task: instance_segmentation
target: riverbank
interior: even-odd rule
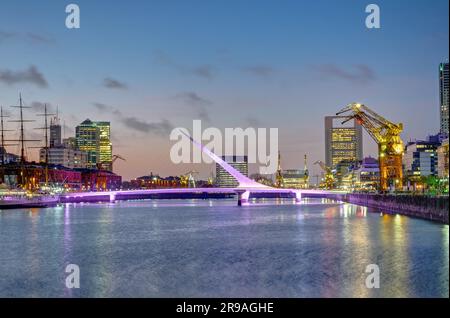
[[[449,196],[443,196],[436,197],[426,196],[398,195],[384,194],[334,194],[335,199],[350,203],[383,210],[383,212],[391,214],[399,214],[438,222],[446,224],[449,224]]]
[[[317,194],[305,193],[302,197],[324,197],[363,206],[380,209],[385,213],[398,214],[439,222],[445,224],[449,224],[449,196],[443,196],[438,197],[424,196],[382,194],[349,194],[335,193]],[[209,193],[199,191],[198,193],[177,193],[143,194],[128,195],[118,194],[112,199],[109,193],[99,193],[95,196],[82,196],[68,197],[62,196],[57,199],[53,197],[46,200],[42,198],[31,200],[0,200],[0,209],[13,208],[44,207],[55,205],[57,203],[99,202],[110,202],[118,200],[161,199],[220,199],[233,197],[233,194]],[[257,198],[261,197],[270,198],[291,197],[291,195],[270,194],[261,194],[255,193],[250,195],[250,198]]]

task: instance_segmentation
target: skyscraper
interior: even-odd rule
[[[362,126],[358,124],[356,120],[350,121],[344,125],[341,124],[345,117],[339,116],[325,116],[325,158],[327,167],[335,168],[339,165],[346,164],[350,164],[362,160],[363,154]]]
[[[112,145],[110,135],[110,122],[95,122],[99,130],[99,152],[98,159],[99,167],[104,170],[112,171]]]
[[[407,180],[407,185],[408,187],[423,183],[422,177],[434,176],[438,176],[438,149],[441,144],[438,138],[432,138],[436,136],[431,136],[426,140],[419,140],[407,143],[405,147],[405,151],[403,159],[404,173]]]
[[[239,186],[237,180],[218,164],[216,164],[216,184],[218,187],[222,187],[226,188]],[[243,175],[248,176],[248,156],[223,156],[222,159],[243,174]]]
[[[439,67],[439,85],[440,91],[439,89],[440,101],[440,132],[448,136],[449,132],[449,63],[441,63]]]
[[[96,124],[87,118],[86,120],[76,127],[76,137],[77,147],[81,150],[87,152],[87,168],[95,169],[97,167],[100,142],[99,144],[100,137],[99,130]]]
[[[110,122],[93,122],[87,118],[86,120],[76,127],[76,140],[77,148],[87,153],[87,168],[100,168],[105,170],[112,171],[112,146],[110,138]]]
[[[49,147],[52,148],[59,147],[62,145],[61,126],[59,122],[59,118],[55,117],[56,118],[51,119],[50,128],[50,134]]]

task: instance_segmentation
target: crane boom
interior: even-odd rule
[[[323,162],[319,160],[314,163],[314,164],[318,164],[325,173],[325,182],[326,188],[330,189],[334,188],[334,176],[330,167],[326,166],[327,165]]]
[[[375,112],[365,105],[358,103],[353,103],[348,105],[335,115],[344,115],[346,118],[343,123],[356,118],[357,123],[362,126],[375,141],[378,145],[379,151],[380,181],[380,190],[385,191],[391,186],[401,190],[403,178],[402,163],[404,147],[400,135],[404,126],[400,123],[396,124],[386,119]]]
[[[322,161],[319,160],[317,161],[313,164],[318,164],[324,172],[330,172],[331,170],[330,168],[325,165]]]

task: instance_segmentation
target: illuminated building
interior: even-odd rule
[[[216,163],[216,187],[222,187],[229,188],[238,186],[238,181],[225,170],[222,167],[222,166]],[[222,159],[233,167],[245,176],[248,176],[248,156],[223,156]]]
[[[110,122],[96,122],[99,132],[99,144],[98,163],[100,168],[108,171],[112,171],[112,147],[110,131]]]
[[[112,172],[103,170],[91,169],[75,169],[75,171],[79,171],[81,173],[82,183],[82,190],[89,191],[96,191],[117,190],[121,188],[122,182],[122,177],[117,175]]]
[[[326,166],[336,169],[339,164],[357,162],[362,160],[363,147],[362,134],[362,127],[358,124],[356,120],[352,120],[343,126],[341,123],[347,117],[343,116],[325,116],[325,152]]]
[[[335,169],[333,170],[336,178],[337,184],[335,185],[339,188],[349,188],[354,186],[354,177],[353,177],[349,179],[348,175],[353,173],[353,172],[357,167],[359,163],[359,162],[352,159],[351,160],[345,159],[346,160],[342,160],[336,164]]]
[[[371,157],[367,157],[363,159],[361,166],[355,171],[356,180],[356,184],[357,188],[369,190],[376,190],[379,184],[380,174],[379,163],[377,159]]]
[[[50,165],[48,166],[47,173],[43,165],[37,164],[28,164],[24,165],[18,164],[8,164],[10,165],[5,165],[0,168],[0,178],[9,188],[16,188],[18,187],[29,190],[38,190],[46,181],[46,173],[50,182],[53,187],[58,187],[62,188],[79,190],[81,187],[82,174],[79,172],[62,166]]]
[[[17,155],[10,153],[8,153],[6,149],[0,146],[0,156],[2,156],[4,161],[2,162],[5,164],[12,163],[16,163],[20,161],[19,155],[18,157]]]
[[[110,138],[110,122],[93,122],[87,118],[86,120],[76,127],[76,146],[81,150],[87,152],[87,168],[94,169],[98,167],[103,170],[112,171],[112,146]]]
[[[62,146],[61,130],[61,126],[57,117],[56,117],[51,120],[50,127],[50,134],[49,147],[51,148],[58,147]]]
[[[378,189],[380,178],[380,174],[379,163],[377,159],[370,157],[366,157],[354,168],[347,172],[342,178],[342,188],[348,189],[357,190],[373,191]]]
[[[154,175],[151,173],[150,175],[142,176],[135,179],[131,180],[130,187],[134,189],[141,189],[164,188],[177,188],[182,187],[181,181],[181,177],[175,177],[171,176],[169,177],[163,178],[158,175]]]
[[[87,168],[87,152],[78,149],[76,145],[76,138],[69,138],[62,141],[61,128],[58,117],[54,117],[51,121],[49,129],[50,131],[49,148],[47,149],[48,157],[48,164],[52,165],[63,166],[69,168]],[[46,149],[41,147],[39,154],[39,159],[41,163],[46,163]]]
[[[437,150],[441,143],[435,137],[437,136],[432,136],[425,141],[421,140],[419,141],[409,142],[405,147],[403,162],[405,173],[408,183],[408,188],[413,185],[415,189],[417,184],[422,182],[422,177],[437,176],[438,170],[438,161]]]
[[[283,188],[300,189],[305,189],[309,187],[309,172],[307,168],[307,157],[305,154],[304,159],[304,170],[298,169],[288,169],[281,171],[281,175],[283,182]]]
[[[305,170],[295,169],[288,169],[282,171],[283,183],[284,188],[295,189],[304,189],[309,187],[308,182],[307,173],[305,177]]]
[[[448,179],[449,175],[449,139],[447,138],[442,142],[441,146],[439,146],[437,150],[438,160],[438,175],[440,178],[444,178]]]
[[[71,148],[59,147],[54,147],[52,148],[48,148],[48,164],[59,165],[70,168],[87,168],[87,156],[86,152],[79,150]],[[40,162],[45,162],[46,153],[45,148],[41,148],[39,153],[40,157]]]
[[[448,136],[449,132],[449,63],[441,63],[439,67],[439,82],[440,88],[439,92],[440,106],[440,132]]]
[[[62,143],[64,148],[78,149],[77,146],[76,138],[74,137],[71,137],[63,139]]]
[[[255,181],[264,185],[271,186],[271,187],[274,186],[274,183],[272,179],[272,175],[267,174],[263,174],[255,173],[250,176],[251,179]]]
[[[99,130],[96,124],[87,118],[86,120],[76,127],[76,137],[77,147],[81,150],[87,152],[87,168],[95,169],[97,167],[99,147]]]

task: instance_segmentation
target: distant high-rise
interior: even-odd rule
[[[56,117],[51,120],[50,127],[50,134],[49,147],[52,148],[63,146],[62,145],[61,126],[57,117]]]
[[[448,136],[449,132],[449,63],[441,63],[439,67],[439,80],[440,92],[439,90],[440,96],[440,132]]]
[[[448,138],[443,141],[442,142],[441,146],[439,146],[437,150],[438,162],[438,176],[441,178],[449,178],[449,140]]]
[[[70,137],[63,139],[62,143],[64,148],[77,149],[78,149],[76,139],[75,137]]]
[[[87,152],[87,168],[96,169],[98,161],[99,145],[99,130],[96,124],[87,118],[86,120],[76,127],[76,137],[77,147],[81,150]]]
[[[228,187],[232,188],[238,186],[237,180],[218,164],[216,164],[216,185],[219,187],[228,188]],[[223,156],[222,159],[243,174],[243,175],[248,176],[248,156]]]
[[[87,118],[86,120],[76,127],[76,144],[77,148],[87,153],[87,168],[100,168],[105,170],[112,171],[112,146],[110,138],[110,122],[93,122]]]
[[[411,181],[422,181],[420,180],[415,180],[421,177],[433,175],[438,175],[438,155],[437,151],[440,145],[440,142],[431,136],[426,141],[420,140],[408,143],[405,147],[405,153],[403,159],[403,164],[406,177]]]
[[[110,122],[96,122],[97,126],[99,130],[99,152],[98,161],[100,168],[105,170],[112,171],[112,145],[110,135]]]
[[[358,124],[356,120],[350,121],[344,125],[341,124],[346,117],[338,116],[325,116],[325,158],[327,167],[335,168],[340,164],[345,163],[349,164],[353,162],[361,161],[363,156],[362,126]]]

